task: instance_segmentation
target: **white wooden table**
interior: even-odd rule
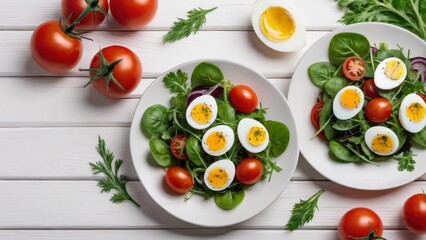
[[[250,220],[234,226],[217,229],[201,228],[181,221],[168,214],[150,198],[138,180],[132,165],[129,149],[129,132],[132,115],[140,97],[146,88],[159,74],[180,63],[200,58],[220,58],[241,63],[265,75],[279,89],[286,95],[291,77],[297,63],[303,54],[316,40],[340,26],[336,21],[342,14],[333,0],[288,0],[298,7],[306,25],[307,31],[307,46],[299,52],[283,54],[267,49],[258,39],[252,30],[250,16],[253,0],[160,0],[158,12],[154,20],[145,28],[133,32],[125,31],[115,23],[111,16],[99,28],[87,35],[95,42],[84,41],[84,55],[77,67],[64,76],[53,76],[40,69],[32,60],[29,49],[30,36],[37,25],[49,19],[58,19],[60,12],[60,0],[16,0],[12,1],[0,0],[0,239],[174,239],[337,239],[337,224],[343,213],[354,207],[364,206],[375,210],[381,217],[385,227],[384,236],[390,239],[422,239],[411,234],[404,228],[400,216],[401,207],[408,197],[426,188],[426,176],[400,188],[383,191],[359,191],[343,187],[327,180],[319,174],[301,157],[294,176],[280,197],[266,210]],[[114,44],[124,45],[134,50],[141,59],[144,69],[143,79],[136,91],[125,99],[113,100],[104,97],[91,88],[82,88],[89,78],[77,68],[87,68],[92,57],[100,47]],[[123,172],[132,179],[128,186],[132,194],[142,206],[140,210],[128,203],[116,205],[109,202],[110,194],[101,194],[96,184],[99,177],[93,176],[88,164],[101,159],[95,149],[98,135],[102,136],[118,158],[125,160]],[[176,18],[186,16],[186,11],[196,7],[208,8],[219,5],[217,10],[208,15],[205,27],[196,35],[173,44],[161,45],[161,39]],[[321,188],[326,190],[318,202],[320,208],[313,221],[301,229],[291,233],[284,230],[293,204],[314,194]]]

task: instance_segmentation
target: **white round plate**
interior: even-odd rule
[[[208,59],[194,61],[182,64],[173,68],[159,76],[149,87],[142,96],[136,109],[132,122],[130,134],[130,146],[133,163],[140,180],[152,199],[156,202],[165,210],[176,217],[187,222],[201,226],[220,227],[235,224],[251,218],[265,209],[280,195],[292,177],[298,161],[299,151],[295,122],[287,101],[281,92],[274,87],[270,82],[261,75],[252,70],[238,64],[221,60],[212,60]],[[245,84],[253,88],[262,104],[267,110],[266,119],[279,121],[287,125],[290,131],[290,141],[286,150],[280,157],[273,159],[283,170],[278,173],[274,172],[270,182],[266,180],[258,183],[246,191],[245,198],[239,206],[232,210],[223,210],[216,206],[213,199],[206,200],[199,196],[195,195],[185,202],[185,195],[173,194],[168,190],[163,181],[165,172],[162,168],[151,166],[148,161],[150,154],[147,137],[142,134],[140,128],[140,121],[144,111],[151,105],[158,104],[169,106],[170,94],[163,84],[162,79],[168,73],[180,69],[187,73],[190,77],[195,66],[203,61],[209,62],[218,66],[223,72],[225,77],[235,84]]]
[[[380,23],[361,23],[342,27],[323,37],[311,46],[300,60],[293,75],[289,91],[289,100],[297,123],[297,127],[301,152],[304,157],[317,171],[330,180],[342,185],[356,189],[369,190],[378,190],[394,188],[408,183],[416,179],[426,173],[426,150],[414,149],[416,163],[415,170],[411,172],[405,171],[401,172],[397,170],[397,160],[392,160],[381,162],[377,162],[378,165],[367,164],[339,163],[334,161],[330,158],[328,153],[329,149],[327,143],[317,138],[310,140],[316,131],[310,121],[310,112],[312,107],[315,103],[320,90],[312,84],[308,76],[307,70],[310,65],[316,62],[324,61],[328,61],[328,49],[331,38],[336,34],[342,32],[354,32],[362,34],[367,37],[371,44],[388,43],[390,48],[398,48],[398,46],[404,47],[404,53],[410,50],[410,57],[421,56],[426,56],[426,45],[425,41],[406,30],[392,25]]]

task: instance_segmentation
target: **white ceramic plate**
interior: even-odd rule
[[[406,184],[416,179],[426,173],[426,150],[414,149],[416,162],[415,171],[411,172],[399,172],[397,169],[397,161],[393,160],[378,163],[378,166],[370,164],[346,164],[333,161],[328,154],[328,144],[317,138],[309,140],[314,135],[315,130],[310,121],[310,111],[313,105],[315,104],[319,89],[312,84],[308,76],[307,71],[308,67],[315,62],[324,61],[328,61],[328,49],[331,38],[336,34],[342,32],[354,32],[364,34],[371,44],[378,44],[382,42],[388,43],[390,48],[397,48],[397,45],[404,47],[404,52],[411,51],[410,56],[426,56],[426,42],[415,35],[401,28],[392,25],[379,23],[362,23],[342,27],[323,37],[311,46],[300,60],[293,75],[289,92],[289,101],[292,107],[296,121],[302,155],[316,170],[330,180],[342,185],[353,188],[367,190],[374,190],[389,189]]]
[[[193,224],[211,227],[227,226],[241,222],[254,216],[269,206],[281,193],[290,180],[298,162],[299,150],[295,123],[286,99],[281,92],[274,87],[270,82],[261,75],[241,65],[227,61],[207,59],[185,63],[171,69],[160,76],[149,87],[142,96],[136,109],[132,123],[130,135],[130,146],[133,163],[140,180],[153,200],[169,213],[180,219]],[[162,79],[168,72],[180,69],[191,76],[192,72],[196,65],[203,61],[210,62],[218,66],[223,72],[225,77],[235,84],[244,84],[252,86],[263,106],[268,108],[266,118],[286,123],[290,131],[290,142],[285,152],[278,158],[274,159],[283,170],[279,173],[274,172],[270,182],[266,181],[260,182],[246,191],[245,200],[233,210],[225,211],[216,206],[213,199],[206,200],[199,196],[194,196],[185,202],[184,195],[171,194],[163,182],[165,171],[161,168],[153,167],[147,160],[150,155],[147,137],[140,132],[140,120],[145,110],[153,104],[162,104],[169,107],[169,100],[171,96],[163,84]]]

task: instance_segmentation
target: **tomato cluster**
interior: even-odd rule
[[[61,74],[70,70],[76,66],[82,57],[83,52],[82,36],[74,29],[86,30],[95,28],[103,22],[110,9],[113,16],[120,25],[129,28],[135,28],[144,26],[152,20],[156,13],[158,5],[158,0],[148,0],[144,1],[132,0],[128,0],[124,1],[120,0],[99,0],[62,0],[61,4],[62,12],[62,16],[59,21],[55,20],[51,20],[43,23],[36,28],[32,35],[30,43],[31,53],[33,58],[38,65],[45,70],[52,73]],[[91,74],[91,81],[97,90],[109,97],[121,97],[133,91],[139,83],[142,76],[142,66],[137,55],[127,48],[120,46],[110,46],[99,51],[93,58],[90,66]]]

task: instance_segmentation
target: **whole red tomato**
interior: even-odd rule
[[[132,28],[136,28],[144,26],[148,24],[154,17],[156,13],[158,6],[158,0],[110,0],[110,6],[111,12],[115,20],[122,25],[126,27]]]
[[[132,51],[126,47],[114,45],[101,49],[93,58],[90,65],[90,70],[84,68],[83,71],[90,71],[90,75],[91,81],[86,86],[90,83],[100,92],[108,97],[117,98],[124,97],[135,89],[138,85],[142,76],[142,65],[137,55]],[[100,59],[104,57],[107,63],[106,63]]]
[[[194,184],[193,179],[190,173],[185,168],[178,166],[174,166],[167,169],[165,177],[165,180],[167,184],[174,192],[179,193],[184,193],[188,192],[192,188]]]
[[[367,119],[371,122],[378,123],[384,122],[390,118],[392,114],[392,105],[390,101],[385,98],[379,97],[380,98],[375,98],[368,102],[365,109],[365,115]]]
[[[69,19],[69,23],[73,23],[88,6],[91,8],[89,13],[81,20],[77,26],[77,28],[82,29],[89,29],[94,28],[99,25],[103,22],[109,10],[109,5],[107,0],[62,0],[61,5],[62,10],[62,14],[65,19]]]
[[[377,91],[377,88],[374,82],[374,79],[369,79],[365,81],[364,82],[361,87],[364,92],[364,94],[370,98],[379,98],[380,96]]]
[[[244,85],[235,85],[231,90],[229,94],[230,101],[232,106],[238,111],[244,113],[250,113],[254,111],[257,107],[258,105],[258,99],[256,94],[253,90],[253,89],[248,86]]]
[[[420,193],[414,195],[407,199],[403,207],[402,213],[403,221],[409,230],[417,234],[426,234],[426,193]]]
[[[78,38],[64,32],[60,24],[63,24],[56,20],[52,20],[43,23],[36,28],[32,35],[30,42],[31,53],[33,58],[37,63],[40,66],[47,71],[54,73],[64,73],[75,67],[82,57],[83,48],[82,41]]]
[[[255,158],[246,158],[239,162],[236,169],[236,176],[239,182],[243,183],[244,184],[253,184],[259,181],[262,176],[263,172],[263,165],[261,161]]]
[[[381,220],[379,216],[373,211],[371,209],[359,207],[360,208],[354,208],[345,213],[342,217],[339,223],[338,228],[338,232],[340,240],[350,240],[367,237],[370,233],[375,231],[375,236],[382,236],[383,232],[383,225]]]

